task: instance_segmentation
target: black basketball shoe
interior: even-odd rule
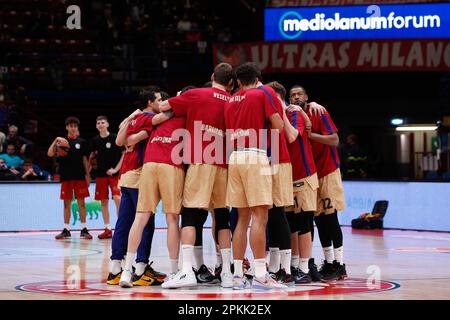
[[[345,280],[348,276],[346,270],[345,264],[340,264],[336,262],[338,261],[334,261],[335,268],[337,269],[337,274],[338,276],[337,280]]]
[[[193,267],[193,270],[196,276],[197,282],[198,284],[205,285],[215,285],[220,283],[220,280],[211,273],[208,268],[204,265],[203,265],[198,269],[200,270],[195,270]]]
[[[337,268],[334,260],[333,263],[329,263],[326,261],[324,261],[324,263],[319,271],[322,276],[322,280],[325,281],[329,281],[336,280],[338,279],[338,275]]]
[[[310,277],[313,282],[318,282],[322,280],[322,276],[319,272],[315,263],[314,258],[310,258],[308,262],[309,273]]]

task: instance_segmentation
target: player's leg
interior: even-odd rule
[[[251,208],[252,218],[252,222],[250,232],[250,245],[254,256],[255,272],[255,276],[252,284],[252,288],[265,290],[275,288],[285,288],[285,286],[277,283],[272,277],[270,277],[267,271],[265,261],[265,235],[268,217],[268,210],[267,206],[257,206]]]
[[[112,233],[110,224],[109,209],[109,204],[108,177],[97,177],[96,181],[95,200],[101,201],[101,207],[102,217],[105,225],[104,232],[98,235],[98,239],[107,239],[112,238]]]
[[[92,239],[92,236],[90,235],[86,226],[86,206],[84,197],[79,199],[77,199],[78,207],[79,207],[79,211],[81,226],[82,229],[80,233],[80,237],[84,239]]]
[[[336,279],[341,280],[347,278],[347,274],[343,256],[343,236],[341,227],[339,223],[336,209],[333,214],[326,215],[327,223],[332,241],[334,254],[335,259],[334,264],[336,271]]]
[[[179,214],[166,213],[167,233],[167,245],[169,253],[170,265],[171,269],[169,279],[173,278],[178,271],[179,258],[180,242],[179,218]]]
[[[251,217],[251,213],[249,208],[237,208],[238,217],[233,234],[233,240],[232,244],[233,248],[234,270],[233,279],[233,289],[240,290],[244,289],[249,287],[250,285],[247,279],[244,275],[243,262],[245,256],[245,252],[247,247],[247,233],[250,222]]]
[[[63,212],[64,226],[62,232],[55,236],[55,239],[59,240],[69,238],[71,237],[70,228],[71,206],[73,195],[73,181],[62,181],[61,184],[60,195],[60,199],[63,200]],[[74,222],[76,222],[76,218],[74,216]]]
[[[294,278],[294,282],[295,281],[299,268],[299,260],[298,235],[299,228],[298,223],[298,213],[296,214],[293,207],[287,207],[286,217],[288,221],[291,234],[291,248],[292,252],[291,259],[291,274]]]
[[[115,203],[117,216],[119,215],[119,210],[121,198],[121,191],[119,187],[118,186],[118,177],[111,177],[110,179],[109,177],[109,182],[112,196],[114,203]]]
[[[197,279],[193,269],[193,260],[194,248],[196,237],[196,227],[202,219],[201,214],[203,212],[193,208],[184,208],[181,214],[181,251],[182,265],[181,269],[176,276],[163,284],[162,287],[167,289],[185,287],[197,286]]]
[[[312,280],[310,273],[309,266],[309,262],[311,258],[312,252],[311,230],[310,217],[315,213],[311,212],[306,212],[302,211],[302,212],[298,214],[298,223],[299,227],[298,236],[299,258],[300,256],[299,267],[299,272],[295,283],[310,283]]]
[[[62,232],[55,236],[55,239],[59,240],[69,238],[71,237],[70,228],[71,207],[71,202],[73,201],[64,198],[63,202],[63,206],[64,206],[63,210],[64,214],[64,227],[62,231]]]
[[[232,278],[231,265],[231,236],[229,222],[230,214],[228,208],[214,208],[215,222],[215,236],[218,241],[220,250],[220,254],[222,262],[222,269],[220,275],[221,282],[221,286],[227,288],[232,287],[233,282]]]
[[[112,240],[112,252],[110,260],[109,276],[108,274],[107,284],[114,285],[119,284],[122,268],[121,264],[126,254],[129,232],[134,220],[136,207],[136,203],[134,202],[132,193],[135,192],[137,197],[137,190],[128,188],[122,187],[122,195],[119,207],[120,214],[118,216]]]

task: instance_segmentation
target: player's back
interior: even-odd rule
[[[235,132],[230,135],[230,140],[244,139],[244,142],[238,144],[240,147],[268,149],[264,145],[267,141],[267,133],[262,134],[261,130],[267,129],[268,125],[268,121],[267,120],[272,114],[277,112],[275,108],[269,115],[267,111],[268,106],[267,99],[263,91],[254,89],[250,89],[246,90],[241,90],[231,97],[230,101],[225,107],[225,118],[227,129],[231,129]]]

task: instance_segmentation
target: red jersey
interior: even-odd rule
[[[306,124],[304,119],[300,112],[288,112],[287,116],[291,124],[298,130],[299,134],[296,140],[288,145],[288,147],[292,164],[293,179],[294,181],[302,179],[312,175],[316,173],[317,171],[314,160],[311,144],[306,132]]]
[[[228,92],[215,88],[200,88],[198,89],[192,89],[179,96],[169,99],[169,103],[175,115],[181,117],[186,116],[186,128],[190,134],[190,143],[186,141],[187,146],[183,149],[185,163],[196,163],[217,165],[226,168],[225,156],[225,130],[224,109],[225,103],[231,98]],[[220,146],[222,150],[217,150],[216,146]]]
[[[319,178],[326,176],[340,167],[340,162],[338,152],[336,147],[311,140],[312,148]],[[311,119],[312,125],[312,132],[323,135],[330,135],[338,132],[338,131],[331,118],[328,112],[326,112],[322,115],[308,113],[309,118]]]
[[[268,151],[268,155],[274,163],[291,163],[291,161],[287,145],[288,144],[283,130],[279,132],[278,147],[278,159],[276,159],[272,151],[274,151],[273,148],[274,145],[272,141],[271,147]],[[269,100],[273,106],[277,109],[282,120],[283,118],[283,106],[278,98],[276,93],[273,88],[264,85],[259,87],[258,89],[263,91],[268,96]]]
[[[124,157],[120,171],[121,175],[129,171],[137,169],[142,167],[144,158],[145,150],[147,143],[148,139],[146,139],[141,141],[135,145],[132,151],[126,151]],[[156,114],[145,112],[138,115],[132,120],[127,129],[127,137],[133,134],[135,134],[143,130],[150,131],[153,129],[152,122],[153,117]]]
[[[182,148],[172,156],[172,152],[176,146],[180,145],[184,131],[174,135],[174,131],[178,129],[185,129],[186,125],[186,117],[175,117],[168,120],[157,126],[149,133],[149,137],[144,159],[144,163],[150,162],[159,163],[163,163],[175,166],[183,169]]]
[[[225,116],[226,128],[233,130],[227,137],[231,143],[232,149],[241,148],[257,148],[267,151],[270,146],[267,132],[262,131],[268,129],[270,122],[270,117],[278,111],[271,102],[266,94],[261,90],[249,89],[251,90],[241,90],[231,97],[230,101],[225,105]]]

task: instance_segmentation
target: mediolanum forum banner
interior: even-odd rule
[[[437,3],[431,4],[374,5],[319,7],[271,8],[265,8],[265,41],[290,40],[331,40],[354,39],[413,39],[436,38],[450,38],[450,3]]]

